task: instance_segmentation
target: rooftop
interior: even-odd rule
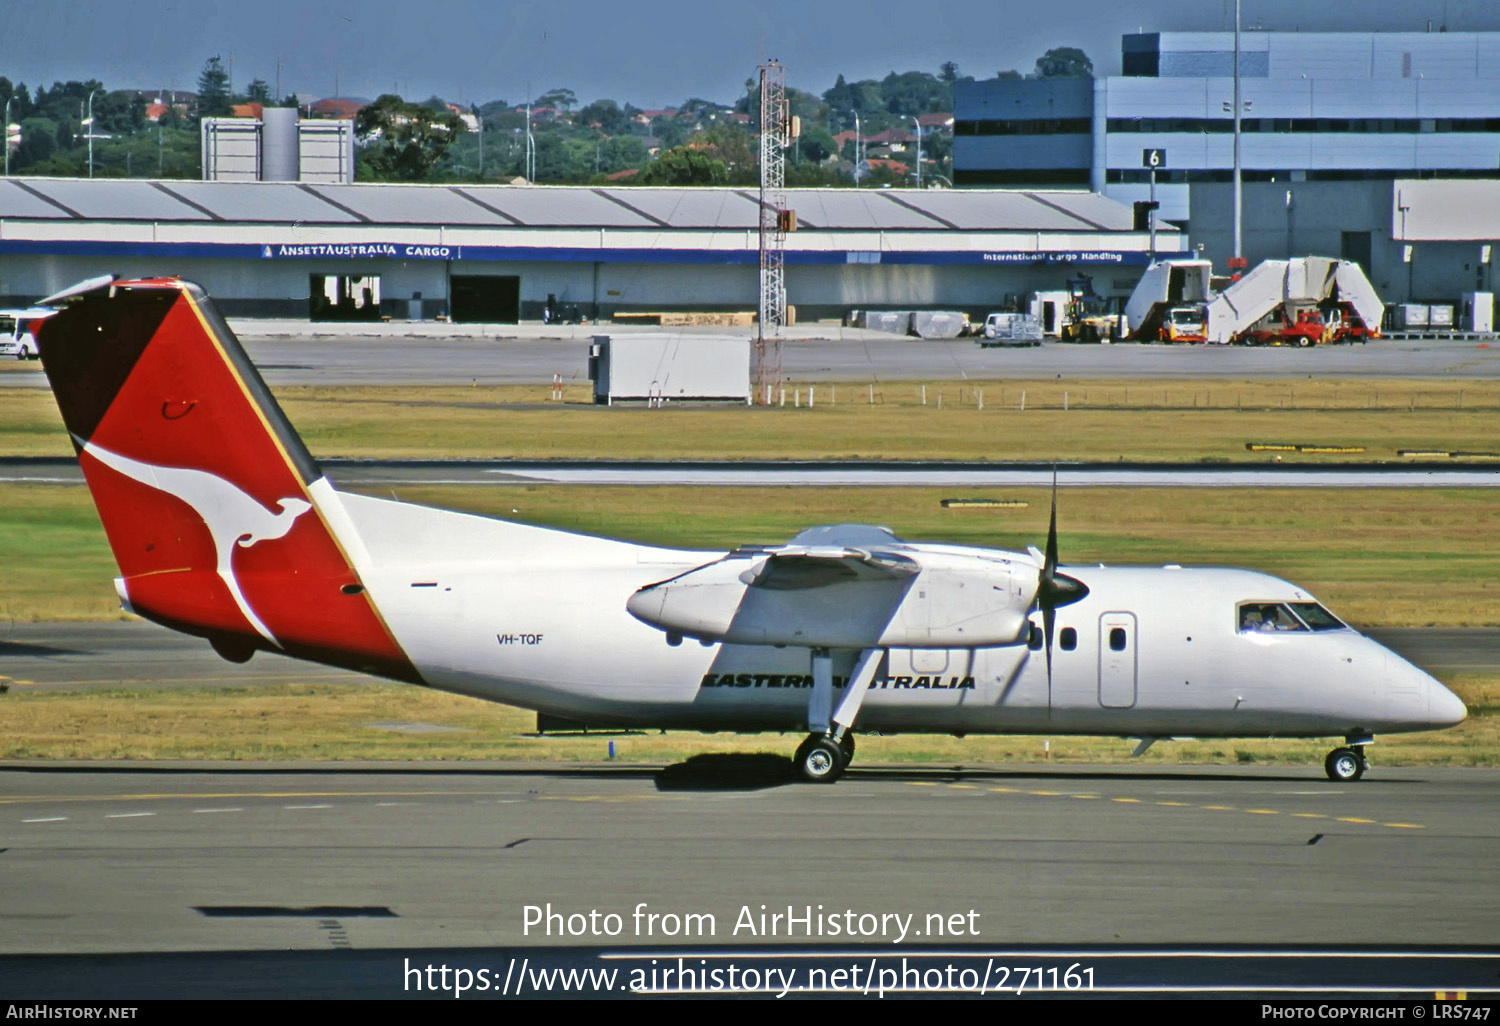
[[[758,196],[755,188],[697,188],[382,184],[316,185],[301,183],[116,180],[60,178],[13,178],[0,181],[0,222],[90,222],[284,225],[290,223],[355,227],[590,228],[754,231],[758,226]],[[989,190],[787,189],[787,197],[802,230],[1130,232],[1133,227],[1132,207],[1096,194],[1075,190]]]

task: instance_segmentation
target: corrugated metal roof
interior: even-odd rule
[[[739,190],[719,188],[701,189],[638,187],[620,187],[600,190],[639,210],[653,219],[674,227],[692,226],[731,230],[750,230],[758,227],[757,202]]]
[[[48,179],[29,182],[39,193],[74,212],[80,218],[92,220],[195,221],[212,220],[209,215],[189,204],[170,196],[147,181],[111,181],[80,179]]]
[[[20,220],[85,220],[263,224],[322,223],[346,225],[707,230],[755,230],[759,196],[753,188],[671,188],[547,186],[251,183],[27,178],[0,181],[0,218]],[[786,193],[804,231],[1130,231],[1133,217],[1128,205],[1084,191],[793,189]]]
[[[55,218],[61,216],[66,216],[64,212],[41,196],[12,180],[0,180],[0,219],[11,218]]]
[[[226,182],[168,181],[161,183],[165,188],[214,213],[225,221],[247,223],[285,223],[289,222],[326,223],[360,223],[358,218],[328,202],[296,183],[232,183],[237,187],[230,189],[221,188]]]

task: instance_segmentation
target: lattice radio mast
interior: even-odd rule
[[[796,136],[796,119],[790,117],[785,92],[785,69],[772,59],[760,67],[760,116],[759,279],[758,334],[754,349],[754,375],[756,403],[769,404],[773,391],[780,388],[783,380],[781,338],[787,315],[787,304],[784,271],[784,249],[786,233],[795,229],[795,216],[787,207],[785,191],[785,150]]]

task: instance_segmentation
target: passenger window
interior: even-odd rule
[[[1027,645],[1028,649],[1032,651],[1039,651],[1043,648],[1044,640],[1044,634],[1042,629],[1033,624],[1030,628]]]
[[[1075,629],[1070,627],[1064,627],[1060,633],[1059,638],[1059,645],[1062,650],[1067,651],[1072,651],[1076,649],[1077,643],[1077,633]]]
[[[1121,627],[1115,627],[1110,629],[1109,636],[1109,645],[1111,650],[1117,652],[1121,652],[1126,649],[1127,639],[1127,633],[1125,629]]]

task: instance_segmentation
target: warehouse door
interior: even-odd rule
[[[310,278],[309,318],[313,321],[378,321],[381,316],[381,281],[378,275],[357,276],[330,274],[312,274]]]
[[[457,323],[518,323],[520,312],[520,276],[450,276],[450,303],[452,320]]]
[[[1367,231],[1361,232],[1343,231],[1341,235],[1341,258],[1358,264],[1367,277],[1371,277],[1372,233]]]

